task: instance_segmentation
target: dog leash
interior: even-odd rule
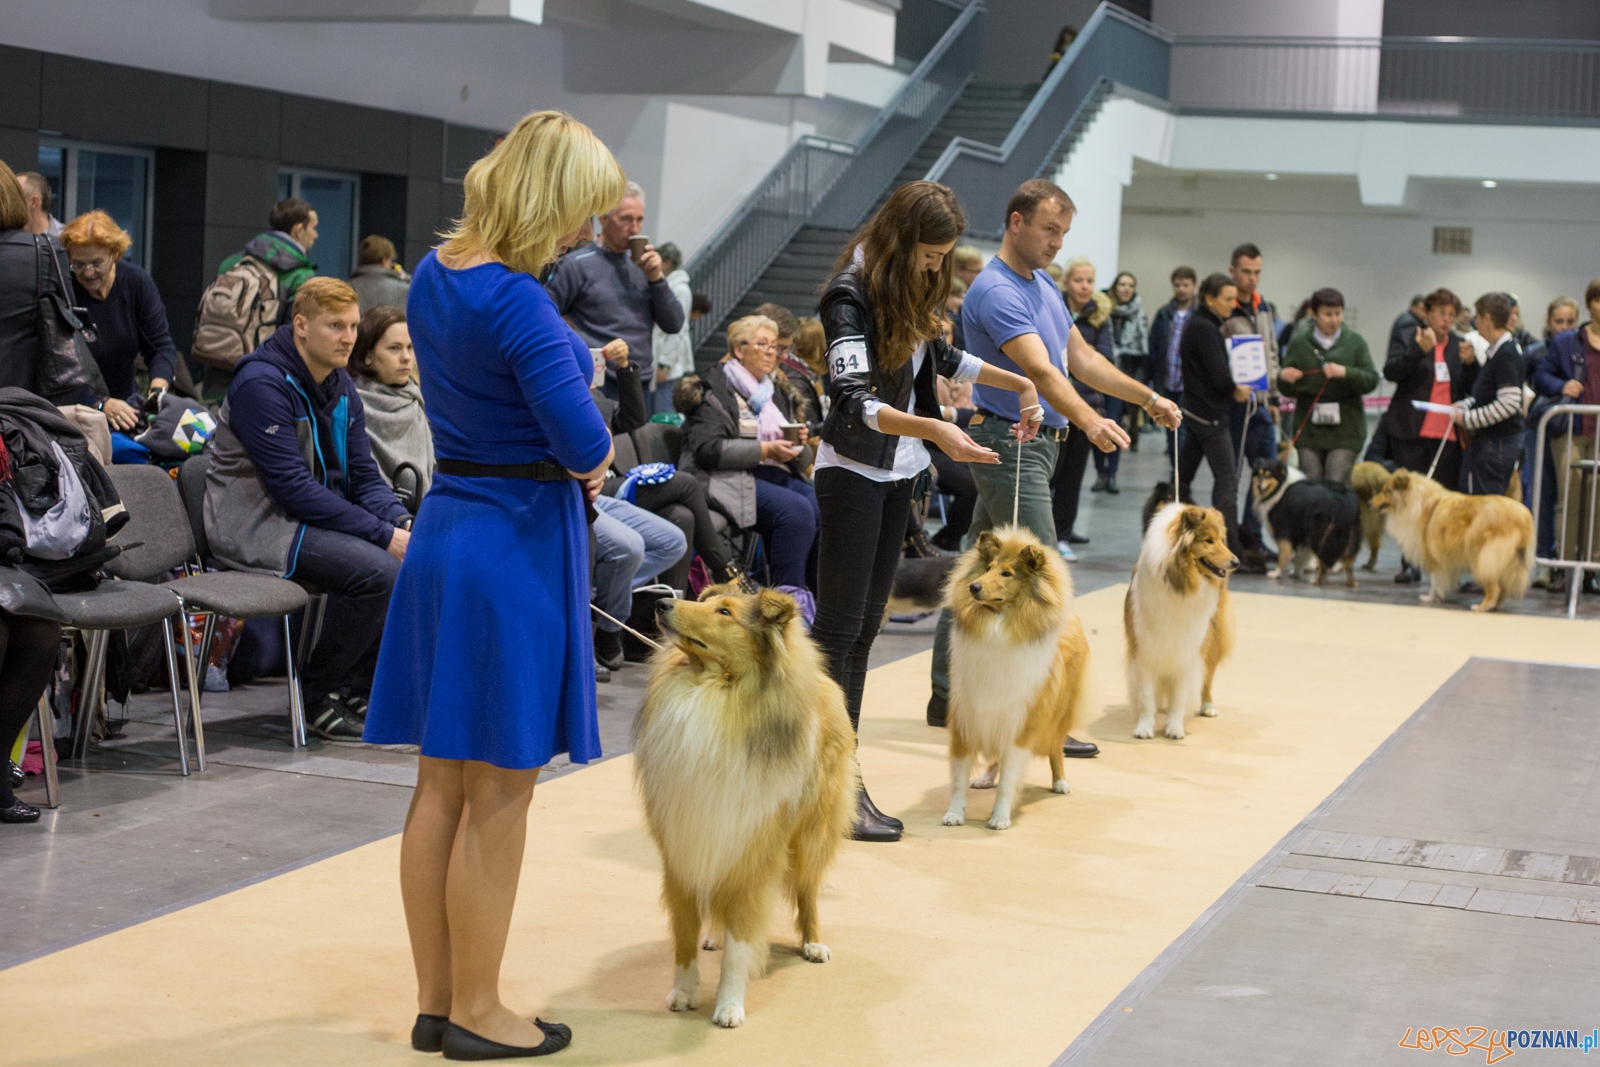
[[[590,609],[602,618],[619,626],[625,631],[657,651],[663,650],[664,646],[625,623],[613,617],[591,602]]]
[[[1427,478],[1432,479],[1437,466],[1440,461],[1445,446],[1449,443],[1454,431],[1454,423],[1452,422],[1447,431],[1431,463],[1427,473]]]
[[[1329,380],[1324,372],[1324,381],[1314,397],[1299,428],[1291,439],[1290,450],[1294,449],[1299,438],[1305,429],[1311,422],[1315,408]],[[1299,414],[1299,402],[1297,397],[1296,402],[1296,413]]]

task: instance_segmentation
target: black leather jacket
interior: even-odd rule
[[[914,377],[910,358],[893,374],[885,374],[878,364],[876,320],[868,305],[863,281],[856,270],[846,270],[830,280],[819,301],[819,317],[825,332],[831,409],[822,429],[823,439],[840,455],[885,470],[893,470],[899,436],[874,431],[863,419],[864,402],[872,398],[903,412],[914,391],[914,414],[939,418],[935,375],[957,376],[963,353],[939,338],[928,340],[921,373]]]

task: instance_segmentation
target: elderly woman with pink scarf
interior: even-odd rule
[[[814,589],[819,519],[816,495],[807,475],[815,455],[804,425],[803,397],[777,366],[777,325],[768,317],[751,315],[731,323],[727,330],[729,355],[700,377],[685,375],[674,392],[674,405],[685,417],[681,466],[702,479],[712,500],[741,527],[756,529],[762,539],[771,584],[795,593]],[[801,596],[803,608],[811,597]]]

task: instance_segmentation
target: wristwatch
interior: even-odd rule
[[[1151,394],[1142,407],[1145,413],[1149,414],[1152,408],[1161,398],[1159,392],[1152,390]]]

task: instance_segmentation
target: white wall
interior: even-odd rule
[[[1179,35],[1319,37],[1376,37],[1382,35],[1384,0],[1153,0],[1151,21]]]

